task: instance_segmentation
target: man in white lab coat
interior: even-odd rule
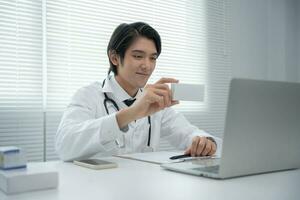
[[[173,145],[179,149],[184,150],[184,153],[193,156],[203,156],[212,155],[219,151],[221,146],[221,139],[212,136],[204,131],[199,129],[188,122],[183,115],[175,111],[171,106],[180,103],[172,100],[170,90],[167,83],[173,83],[179,81],[172,78],[163,78],[153,84],[145,85],[155,68],[156,60],[161,52],[161,42],[159,33],[146,23],[138,22],[136,23],[119,25],[112,34],[107,50],[110,63],[110,68],[107,78],[100,82],[96,82],[77,91],[64,113],[56,134],[55,147],[61,159],[67,161],[91,156],[98,153],[102,153],[106,155],[140,152],[154,151],[158,149],[160,138],[166,138]]]

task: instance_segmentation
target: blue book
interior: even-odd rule
[[[3,170],[8,170],[12,169],[25,168],[27,163],[25,151],[17,147],[13,146],[0,146],[0,169]]]

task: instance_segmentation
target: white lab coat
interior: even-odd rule
[[[120,154],[136,152],[141,152],[147,146],[149,126],[147,117],[135,121],[130,123],[127,131],[120,130],[116,118],[116,109],[112,103],[108,103],[107,107],[109,111],[109,115],[107,115],[104,105],[104,92],[117,103],[120,109],[128,107],[122,101],[131,98],[113,77],[107,78],[102,89],[102,83],[96,82],[80,89],[76,92],[64,113],[57,131],[55,141],[55,147],[58,154],[61,159],[67,161],[91,156],[98,153],[105,155]],[[218,152],[221,146],[221,139],[214,137],[207,133],[190,124],[183,115],[174,110],[170,107],[151,115],[151,136],[150,145],[154,151],[158,149],[161,138],[165,138],[178,149],[185,150],[191,143],[193,137],[197,135],[202,136],[209,136],[214,138],[217,144]],[[136,96],[138,99],[143,90],[140,90]]]

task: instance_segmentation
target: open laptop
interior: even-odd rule
[[[217,159],[209,158],[200,158],[179,163],[165,164],[161,165],[163,168],[185,173],[222,179],[234,177],[296,168],[300,168],[300,83],[293,83],[269,81],[242,79],[231,79],[230,88],[223,141],[221,158]]]

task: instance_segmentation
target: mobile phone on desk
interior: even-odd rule
[[[107,161],[98,159],[85,159],[81,160],[74,160],[73,163],[80,166],[85,167],[92,169],[97,169],[95,170],[103,169],[114,168],[118,167],[117,163]]]

